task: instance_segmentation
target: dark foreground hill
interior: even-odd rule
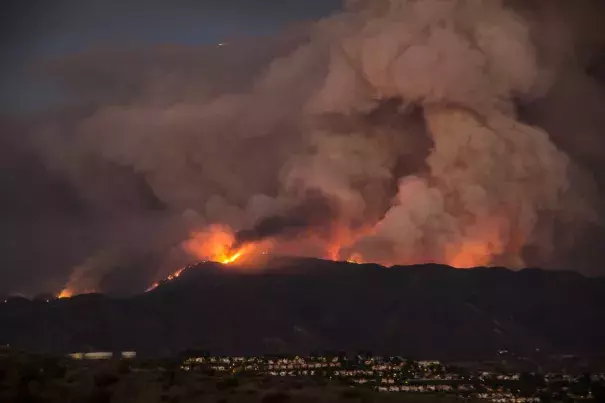
[[[219,264],[207,263],[191,267],[176,280],[163,284],[154,291],[133,297],[116,299],[100,295],[83,295],[69,299],[46,302],[11,299],[0,305],[0,343],[35,351],[58,353],[91,350],[131,350],[151,354],[173,354],[188,348],[199,348],[220,354],[299,353],[328,350],[349,351],[369,350],[377,354],[392,354],[424,358],[459,359],[492,358],[498,350],[506,349],[521,355],[556,354],[596,355],[605,352],[605,280],[592,279],[573,273],[528,269],[517,272],[494,268],[458,270],[438,265],[429,265],[385,268],[377,265],[359,265],[310,259],[272,260],[268,270],[251,274],[222,269]]]

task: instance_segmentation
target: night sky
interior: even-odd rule
[[[0,104],[3,111],[15,112],[41,107],[56,99],[56,94],[48,84],[40,92],[40,81],[35,81],[35,68],[40,62],[96,47],[116,47],[167,44],[195,45],[220,42],[230,38],[272,35],[293,21],[312,20],[323,17],[340,8],[342,2],[338,0],[179,0],[172,1],[154,0],[145,1],[131,0],[106,1],[102,0],[80,1],[76,0],[10,0],[2,2],[0,28],[2,59],[0,63]]]

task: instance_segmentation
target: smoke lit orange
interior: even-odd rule
[[[63,289],[57,296],[57,298],[61,299],[65,298],[69,298],[73,296],[73,291],[67,288],[65,289]]]
[[[492,258],[492,247],[488,242],[474,241],[467,241],[462,244],[457,251],[453,253],[453,256],[448,263],[450,266],[458,268],[466,268],[490,265]]]
[[[206,260],[218,262],[224,264],[230,264],[240,260],[245,257],[250,257],[251,254],[264,251],[268,247],[268,242],[260,243],[249,243],[236,247],[234,246],[236,240],[233,232],[228,226],[214,225],[206,230],[194,233],[183,245],[184,250],[199,260]]]
[[[186,252],[199,261],[213,261],[227,265],[244,260],[248,261],[258,255],[266,253],[267,249],[275,245],[270,241],[246,243],[240,246],[236,246],[236,237],[230,227],[222,225],[213,225],[203,230],[193,233],[188,240],[181,245]],[[445,252],[445,263],[458,268],[466,268],[491,264],[494,257],[502,252],[498,222],[496,219],[488,225],[477,226],[475,236],[467,238],[460,242],[449,244]],[[323,251],[323,256],[328,259],[335,260],[345,260],[350,263],[363,263],[369,260],[360,252],[355,250],[355,245],[358,240],[376,231],[371,227],[366,227],[354,230],[341,223],[333,223],[330,235],[327,239],[311,231],[306,234],[302,234],[293,245],[294,249],[287,254],[295,254],[302,243],[310,243],[319,246]],[[153,283],[146,291],[150,291],[156,288],[163,282],[170,281],[180,276],[185,269],[182,268],[167,276],[163,281]],[[390,261],[377,261],[381,264],[391,265]]]
[[[76,295],[93,293],[96,291],[94,290],[90,290],[88,289],[79,291],[75,289],[69,288],[71,287],[65,287],[58,295],[57,293],[56,298],[63,299],[70,298]]]
[[[186,241],[182,244],[182,248],[189,254],[199,261],[212,261],[227,265],[231,264],[255,253],[264,253],[269,244],[268,242],[258,243],[248,243],[238,247],[234,247],[235,241],[235,236],[232,230],[228,226],[214,225],[204,230],[193,233],[190,239]],[[161,283],[173,280],[182,274],[185,268],[182,268],[167,276],[164,280],[155,282],[145,291],[148,292],[153,290],[158,287]]]
[[[495,219],[485,221],[475,227],[476,235],[465,240],[461,243],[456,245],[450,245],[447,251],[447,262],[450,266],[458,268],[468,268],[482,266],[487,266],[493,263],[493,260],[504,251],[504,246],[501,237],[500,228],[502,221]]]
[[[359,264],[363,263],[363,259],[361,255],[358,253],[353,253],[347,260],[347,262],[352,263]]]

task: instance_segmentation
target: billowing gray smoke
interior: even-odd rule
[[[430,260],[465,266],[497,263],[514,267],[523,266],[522,247],[532,245],[552,251],[551,232],[541,228],[540,214],[552,219],[560,211],[575,210],[586,219],[590,217],[590,207],[567,193],[570,189],[568,157],[554,146],[544,131],[518,122],[513,99],[538,95],[549,78],[541,72],[527,24],[499,2],[465,1],[374,1],[351,4],[351,13],[344,13],[321,24],[319,29],[331,47],[329,71],[323,84],[307,105],[306,117],[329,114],[363,119],[381,100],[400,99],[405,104],[421,106],[434,145],[427,159],[428,171],[400,177],[397,198],[368,236],[364,236],[348,249],[371,261],[407,263]],[[342,134],[309,124],[309,138],[315,150],[296,159],[286,174],[285,187],[294,181],[319,190],[339,201],[345,227],[367,212],[366,200],[376,195],[364,195],[359,184],[393,180],[394,163],[401,154],[402,147],[382,147],[386,137],[411,138],[420,136],[413,125],[388,131],[378,127],[366,131],[358,127]]]
[[[310,189],[304,197],[296,201],[294,206],[275,215],[271,215],[261,218],[250,228],[239,230],[235,235],[235,243],[231,245],[231,249],[236,250],[246,244],[260,241],[269,238],[295,238],[305,231],[311,231],[319,236],[323,235],[325,239],[330,239],[330,224],[338,214],[338,210],[335,206],[331,205],[331,201],[315,189]]]
[[[115,233],[123,233],[122,217],[147,222],[135,241],[103,242],[99,248],[115,257],[135,253],[157,255],[159,264],[149,270],[169,270],[180,258],[178,244],[192,231],[213,223],[227,224],[237,231],[238,244],[271,237],[278,252],[280,238],[304,237],[310,227],[321,230],[327,246],[340,241],[340,259],[360,254],[364,260],[385,263],[445,262],[459,266],[498,264],[516,267],[527,265],[560,267],[572,244],[569,237],[598,219],[594,201],[600,199],[582,148],[573,146],[576,135],[599,143],[601,130],[584,124],[598,114],[587,116],[571,110],[605,105],[601,84],[588,84],[593,94],[582,106],[583,94],[558,89],[558,84],[570,77],[585,77],[589,57],[579,61],[570,49],[582,42],[587,56],[599,43],[585,39],[598,36],[577,29],[585,15],[562,9],[564,2],[512,2],[473,0],[349,0],[342,12],[273,40],[193,50],[166,49],[131,52],[103,52],[77,55],[53,67],[82,107],[41,121],[34,140],[49,168],[72,183],[84,204],[95,206],[96,214],[113,217]],[[549,134],[554,117],[548,114],[550,104],[559,113],[570,107],[566,133]],[[315,197],[309,205],[309,192],[319,193],[327,209],[314,209]],[[555,25],[566,48],[546,39]]]

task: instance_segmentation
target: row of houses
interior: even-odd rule
[[[381,392],[436,393],[458,394],[462,396],[479,398],[499,403],[531,403],[540,400],[535,396],[521,396],[519,386],[521,382],[521,373],[476,372],[447,366],[437,361],[417,361],[407,360],[400,357],[384,357],[358,356],[352,359],[339,355],[335,356],[289,357],[191,357],[183,361],[183,369],[209,368],[219,372],[231,373],[250,372],[278,377],[319,377],[327,379],[337,379],[353,385],[371,388]],[[547,382],[561,380],[572,382],[576,379],[568,375],[549,374],[544,378]],[[534,394],[540,393],[541,389],[535,389]],[[593,375],[591,379],[598,380],[598,376]]]
[[[76,360],[100,360],[123,359],[132,359],[136,358],[136,352],[132,351],[125,351],[123,352],[80,352],[68,354],[69,357]]]

